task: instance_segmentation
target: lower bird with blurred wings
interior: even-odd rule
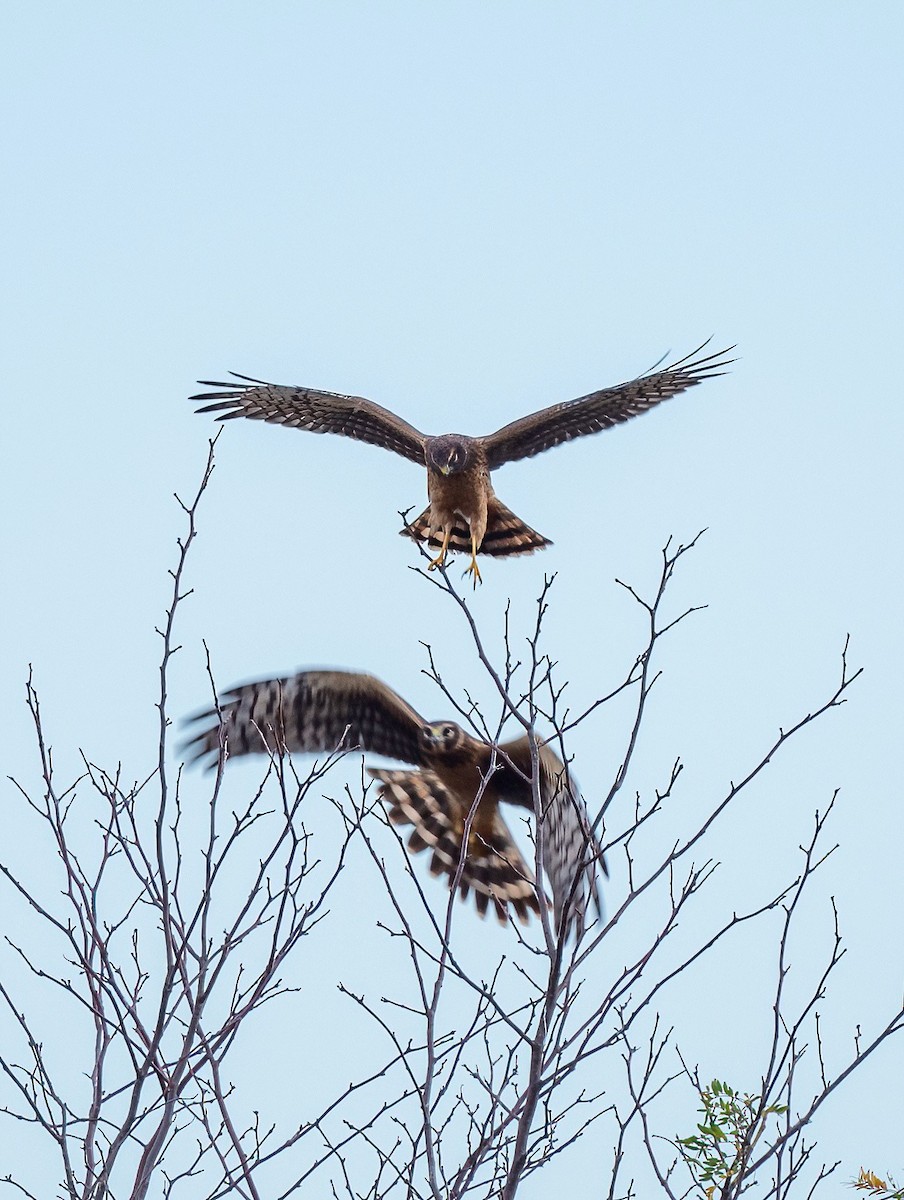
[[[531,744],[528,735],[496,746],[473,737],[453,721],[428,722],[394,691],[372,675],[317,669],[288,677],[246,684],[223,694],[218,707],[189,719],[209,722],[188,743],[197,758],[210,757],[213,766],[221,754],[227,757],[252,753],[329,752],[359,748],[413,764],[418,770],[370,769],[394,823],[414,826],[407,845],[413,851],[432,849],[431,872],[449,876],[450,887],[457,881],[463,898],[473,891],[479,913],[485,914],[491,902],[501,922],[509,920],[509,906],[523,923],[547,901],[498,808],[503,801],[536,812],[535,794],[540,797],[541,861],[552,890],[556,930],[586,927],[591,906],[600,911],[598,876],[605,867],[602,851],[591,829],[583,799],[570,772],[548,745],[536,741],[537,785],[534,789]]]

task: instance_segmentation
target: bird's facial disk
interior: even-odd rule
[[[467,447],[460,442],[443,440],[438,444],[430,447],[430,465],[432,469],[446,476],[460,472],[468,465],[469,455]]]
[[[428,749],[433,752],[441,752],[453,750],[462,739],[462,730],[456,723],[447,721],[429,724],[423,727],[421,735]]]

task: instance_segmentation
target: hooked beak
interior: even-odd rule
[[[440,471],[444,476],[448,476],[451,472],[451,468],[449,464],[446,464],[440,467]]]

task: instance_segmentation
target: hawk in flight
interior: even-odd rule
[[[394,823],[414,826],[407,845],[411,851],[432,850],[431,873],[448,876],[450,888],[457,877],[462,898],[472,890],[481,916],[491,903],[501,922],[507,921],[509,905],[522,922],[546,900],[499,810],[502,801],[535,811],[530,744],[527,735],[495,747],[471,736],[452,720],[428,722],[390,688],[372,675],[313,669],[290,677],[246,684],[223,694],[217,709],[197,714],[189,720],[210,722],[187,743],[198,758],[252,753],[322,752],[359,748],[415,765],[418,770],[370,769]],[[538,744],[543,866],[552,888],[556,928],[585,925],[591,902],[599,912],[598,869],[605,869],[602,852],[592,832],[583,800],[566,767],[547,745]]]
[[[203,386],[224,389],[191,396],[194,401],[211,401],[196,411],[220,413],[219,421],[242,416],[314,432],[339,434],[389,449],[427,468],[428,508],[400,533],[426,543],[439,551],[428,568],[443,566],[449,550],[471,551],[470,571],[475,585],[481,579],[476,554],[506,556],[529,553],[550,543],[497,499],[489,473],[508,462],[530,457],[561,443],[617,425],[711,377],[724,373],[730,350],[704,354],[706,344],[660,371],[655,369],[631,381],[523,416],[486,437],[471,437],[459,434],[425,435],[397,415],[368,399],[303,387],[281,386],[234,374],[234,382],[199,381]]]

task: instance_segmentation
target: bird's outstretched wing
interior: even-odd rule
[[[238,382],[198,381],[204,386],[223,390],[196,394],[189,398],[193,401],[215,401],[198,408],[199,413],[218,412],[220,421],[243,416],[317,433],[334,433],[388,449],[421,465],[425,464],[425,436],[397,415],[366,398],[301,387],[275,385],[230,372]]]
[[[591,905],[600,913],[599,872],[607,873],[602,850],[592,831],[585,804],[574,778],[548,745],[540,745],[539,750],[540,796],[543,814],[535,814],[542,825],[542,864],[551,886],[557,927],[576,925],[579,931],[585,927]],[[501,799],[534,809],[534,799],[530,781],[532,776],[531,750],[528,736],[500,745],[497,757],[499,768],[492,777]]]
[[[695,351],[662,370],[654,370],[631,381],[566,402],[557,404],[516,420],[482,439],[490,470],[507,462],[530,457],[569,440],[600,431],[623,422],[709,378],[725,373],[724,369],[734,360],[725,357],[734,347],[701,356],[708,342]]]
[[[363,673],[320,670],[302,672],[290,677],[250,683],[235,688],[221,696],[220,707],[199,713],[188,720],[209,722],[186,745],[196,760],[213,753],[212,766],[224,745],[228,756],[252,753],[323,752],[359,748],[415,764],[421,763],[419,733],[425,721],[399,695],[375,677]]]
[[[464,849],[464,832],[468,809],[463,800],[452,793],[432,771],[370,770],[370,774],[380,782],[380,796],[388,806],[390,819],[396,824],[411,824],[414,828],[407,842],[411,852],[432,849],[431,874],[448,876],[450,888],[462,862],[459,890],[463,899],[473,890],[478,911],[484,916],[491,903],[500,921],[507,922],[509,905],[521,921],[527,922],[530,911],[539,912],[539,902],[533,873],[514,843],[512,836],[496,805],[488,803],[489,797],[482,799]]]

